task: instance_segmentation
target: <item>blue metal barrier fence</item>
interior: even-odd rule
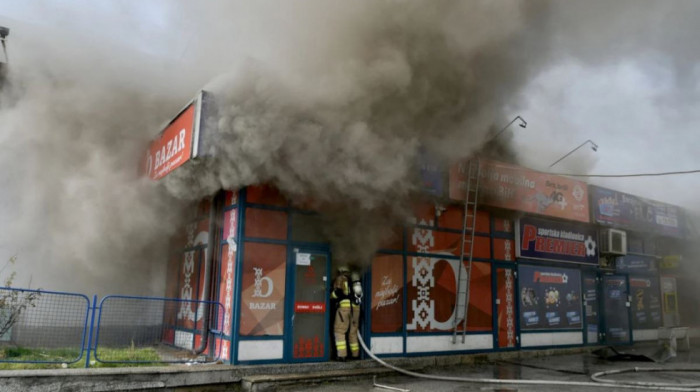
[[[2,287],[0,291],[0,347],[0,362],[33,363],[72,363],[81,361],[85,344],[90,304],[89,298],[81,294],[36,290],[9,288]]]
[[[215,360],[219,358],[221,340],[216,338],[220,333],[223,321],[224,308],[219,302],[151,297],[107,296],[100,302],[94,342],[94,356],[97,361],[104,363],[180,363],[198,361]]]
[[[85,360],[85,368],[98,362],[108,364],[128,363],[133,364],[177,363],[211,361],[219,359],[224,310],[220,302],[152,297],[106,296],[98,303],[97,296],[92,301],[84,294],[0,287],[0,363],[60,364],[64,367]]]

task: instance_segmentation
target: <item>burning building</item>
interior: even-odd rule
[[[682,274],[689,252],[684,249],[693,230],[682,208],[499,161],[474,153],[448,165],[425,163],[414,166],[416,184],[384,206],[376,203],[360,189],[348,189],[360,197],[343,195],[339,187],[315,188],[299,171],[294,179],[278,179],[273,173],[254,178],[245,166],[225,168],[252,182],[235,188],[220,186],[221,155],[234,152],[220,143],[238,143],[239,155],[256,148],[242,133],[231,139],[226,130],[249,126],[249,121],[265,121],[244,116],[214,95],[203,91],[172,120],[150,145],[144,168],[152,179],[166,184],[194,184],[210,193],[192,207],[189,222],[174,240],[168,265],[166,297],[218,301],[223,307],[221,314],[209,317],[207,312],[192,305],[167,315],[166,343],[219,356],[231,363],[270,363],[332,360],[330,283],[338,266],[349,264],[362,270],[365,299],[362,309],[361,334],[374,354],[386,356],[425,355],[614,344],[657,339],[660,327],[699,324],[686,301],[694,297],[694,287]],[[260,165],[254,170],[265,172],[266,159],[283,159],[278,157],[246,157],[248,164]],[[284,160],[295,166],[295,156],[284,156]],[[224,329],[214,336],[215,321]],[[298,154],[314,153],[298,147]]]

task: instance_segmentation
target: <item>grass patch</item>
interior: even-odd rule
[[[80,355],[80,350],[63,348],[55,349],[32,349],[21,347],[5,347],[0,349],[0,361],[13,361],[11,362],[0,362],[0,370],[43,369],[72,368],[85,368],[85,352],[80,361],[69,363],[76,360]],[[127,348],[99,348],[97,357],[104,361],[127,361],[131,363],[104,363],[94,360],[94,351],[91,355],[91,367],[123,367],[146,366],[161,366],[166,365],[157,361],[161,360],[160,356],[154,348],[136,348],[132,346]],[[25,363],[34,361],[56,362],[54,363]],[[138,362],[149,362],[147,363],[136,363]]]

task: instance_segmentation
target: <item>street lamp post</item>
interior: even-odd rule
[[[527,124],[527,122],[519,115],[514,118],[504,127],[501,130],[488,140],[489,141],[496,139],[499,136],[507,129],[517,120],[520,120],[519,125],[522,128],[526,128]]]
[[[580,148],[589,143],[591,144],[591,149],[595,152],[597,151],[598,147],[596,143],[589,139],[584,142],[560,158],[549,166],[550,169],[552,167],[573,153]]]

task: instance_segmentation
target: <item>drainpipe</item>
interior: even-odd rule
[[[223,192],[219,191],[212,198],[210,209],[209,226],[207,249],[205,264],[203,294],[202,298],[208,301],[213,301],[213,294],[212,275],[214,271],[213,265],[215,258],[215,253],[219,241],[218,228],[218,220],[221,210],[221,203]],[[211,305],[207,303],[204,311],[202,327],[202,339],[200,345],[192,351],[193,355],[198,355],[204,352],[208,345],[210,316],[211,314]]]

